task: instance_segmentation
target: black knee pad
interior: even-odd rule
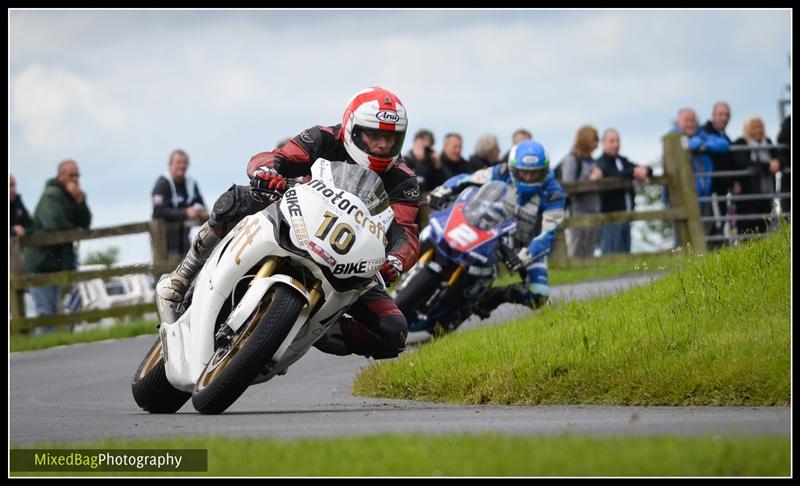
[[[231,224],[232,217],[236,212],[238,197],[238,186],[234,184],[216,200],[209,216],[208,224],[217,235],[221,237],[225,235],[236,223]]]
[[[392,315],[381,318],[379,324],[382,341],[380,346],[387,352],[394,352],[395,356],[405,348],[405,343],[408,332],[408,326],[405,317],[401,315],[398,316]]]
[[[266,201],[257,199],[252,196],[249,186],[241,186],[234,184],[224,193],[215,202],[209,217],[209,225],[218,236],[222,237],[244,218],[261,210],[268,206],[271,201]]]

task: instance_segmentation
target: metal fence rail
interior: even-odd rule
[[[735,244],[741,240],[759,238],[773,232],[781,218],[791,220],[791,213],[782,211],[782,200],[791,199],[791,193],[780,191],[785,188],[783,178],[791,176],[791,167],[784,167],[773,175],[774,183],[774,191],[763,193],[737,194],[728,193],[724,195],[713,194],[709,196],[698,197],[698,203],[712,203],[714,216],[703,216],[699,219],[704,223],[712,222],[717,230],[724,227],[722,235],[716,234],[705,235],[705,241],[710,243],[726,241]],[[729,178],[738,177],[747,178],[761,176],[759,166],[765,167],[767,162],[753,162],[751,166],[738,170],[703,172],[694,172],[695,178]],[[772,201],[773,211],[769,213],[749,214],[740,214],[726,211],[727,214],[722,214],[721,204],[736,206],[736,202],[753,201],[765,201]],[[734,225],[738,221],[755,221],[764,220],[770,223],[765,233],[752,233],[736,234]],[[731,145],[728,151],[736,153],[778,149],[790,149],[789,145],[781,144],[762,146]]]
[[[729,152],[746,152],[760,150],[773,150],[790,149],[790,146],[786,144],[775,144],[755,146],[734,144],[731,144],[729,148]]]
[[[710,242],[726,241],[731,240],[737,240],[756,239],[765,237],[770,235],[769,231],[762,233],[744,233],[740,234],[720,235],[715,235],[709,236],[705,239]]]
[[[737,176],[750,177],[756,175],[756,168],[750,168],[748,169],[726,171],[698,172],[694,173],[696,177],[739,177]],[[784,168],[786,169],[781,169],[780,173],[787,174],[791,174],[791,168]]]
[[[705,222],[714,221],[722,221],[729,220],[727,221],[748,220],[772,220],[776,219],[776,213],[762,213],[760,214],[743,214],[745,215],[734,214],[723,216],[705,216],[701,217],[701,221]],[[782,213],[782,216],[790,217],[790,213]]]
[[[749,194],[727,195],[721,196],[717,195],[698,197],[698,202],[730,201],[734,202],[741,201],[762,200],[781,199],[786,199],[791,197],[791,193],[783,192],[778,193],[769,193]]]

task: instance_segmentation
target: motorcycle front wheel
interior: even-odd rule
[[[192,397],[192,402],[196,410],[204,414],[220,414],[230,406],[249,386],[276,352],[289,333],[307,301],[295,290],[285,285],[277,284],[269,290],[261,304],[246,323],[233,335],[229,344],[216,350],[197,382]]]
[[[396,292],[395,299],[396,305],[403,314],[409,325],[417,320],[417,313],[420,307],[424,304],[437,288],[441,282],[441,277],[426,266],[423,266],[408,276],[409,280],[405,283],[401,289]]]

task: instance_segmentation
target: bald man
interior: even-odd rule
[[[91,213],[86,203],[86,197],[80,186],[80,173],[78,165],[73,159],[63,160],[58,166],[57,176],[46,182],[44,191],[35,210],[33,220],[33,232],[37,234],[82,228],[88,229],[91,222]],[[78,263],[73,242],[47,246],[26,247],[23,251],[23,260],[25,271],[31,273],[57,272],[76,269]],[[58,313],[60,298],[60,286],[32,287],[31,292],[37,307],[37,315],[50,315]]]

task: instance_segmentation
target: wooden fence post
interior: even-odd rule
[[[154,277],[157,281],[160,275],[157,275],[159,266],[163,266],[168,260],[166,229],[166,221],[159,219],[152,219],[149,223],[149,230],[152,252],[153,255]]]
[[[562,268],[567,266],[568,258],[565,234],[565,230],[563,227],[559,227],[556,233],[551,253],[549,257],[549,265],[555,268]]]
[[[676,230],[679,246],[690,243],[695,251],[706,251],[705,237],[701,220],[700,208],[695,187],[695,179],[691,164],[691,154],[688,148],[688,140],[685,134],[678,132],[670,132],[662,137],[665,171],[669,182],[668,186],[669,198],[672,207],[681,207],[685,211],[686,221],[676,223]]]
[[[22,265],[22,256],[20,239],[17,236],[9,239],[9,262],[11,279],[20,278],[24,276],[24,271]],[[25,317],[25,304],[24,299],[25,289],[11,286],[10,291],[10,309],[12,318]]]

